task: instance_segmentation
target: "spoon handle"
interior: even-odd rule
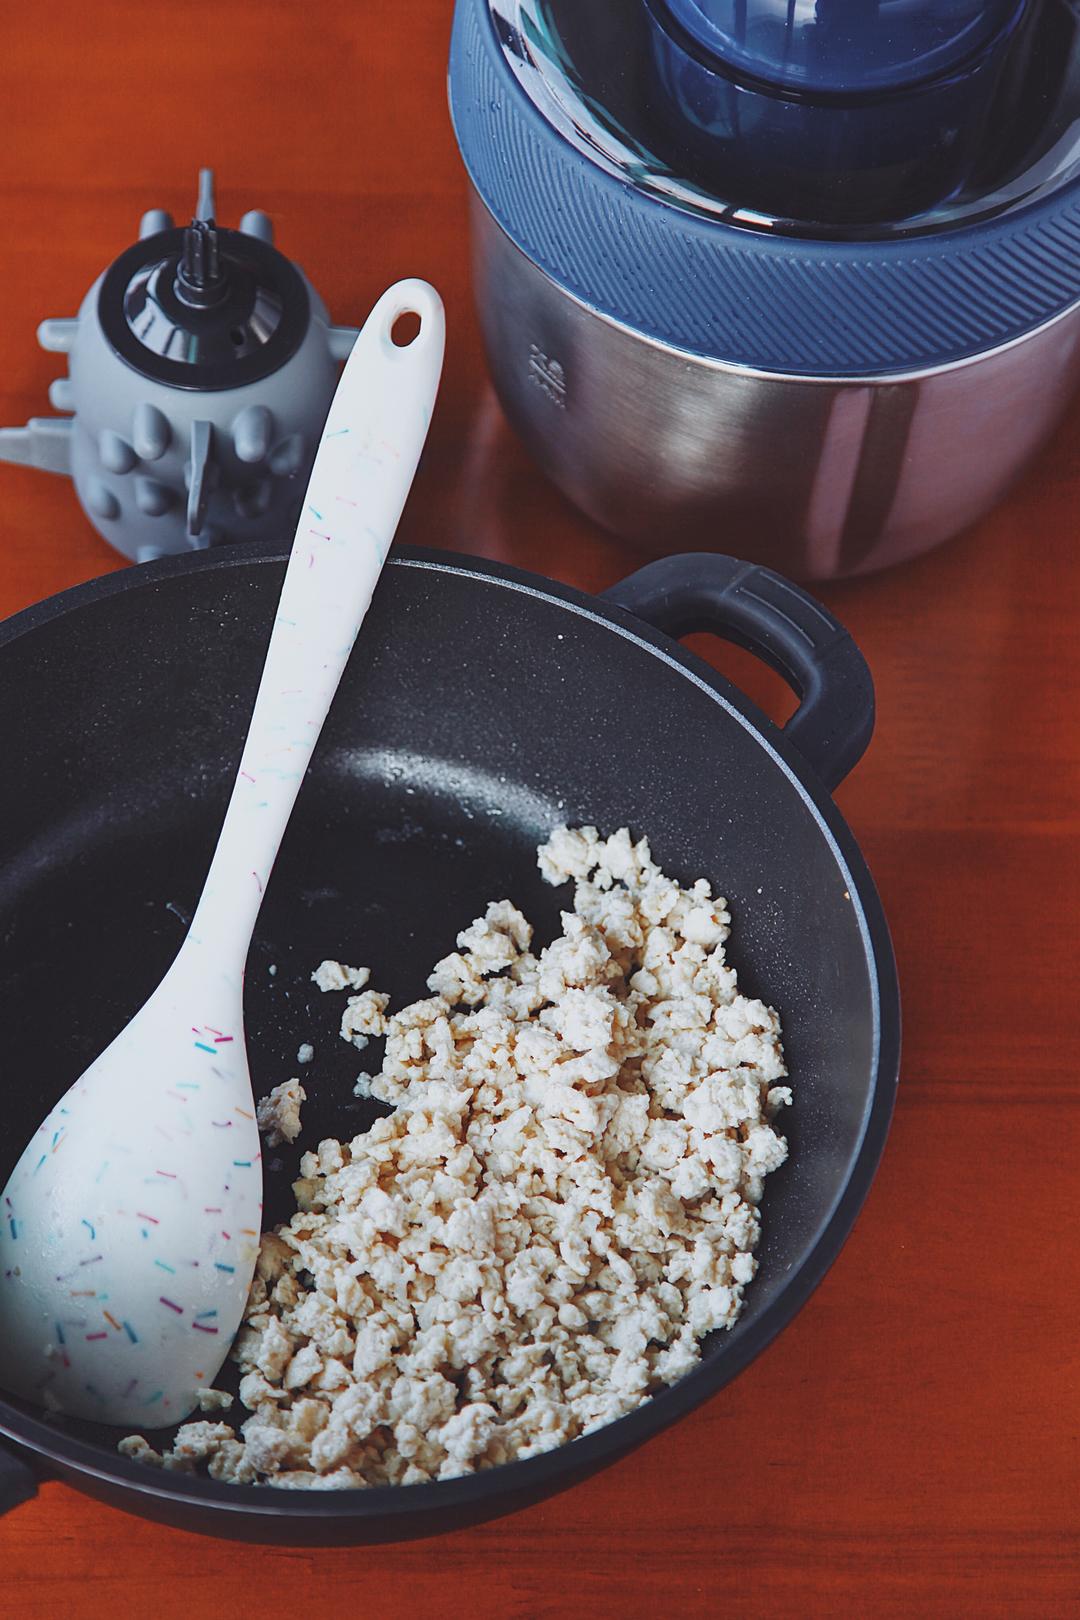
[[[238,775],[185,950],[211,946],[224,963],[230,954],[242,964],[267,882],[296,797],[391,544],[427,433],[442,367],[445,325],[441,301],[430,284],[411,278],[395,284],[377,301],[348,358],[325,424],[297,528]],[[395,343],[391,334],[398,317],[412,313],[420,318],[419,333],[404,347]]]

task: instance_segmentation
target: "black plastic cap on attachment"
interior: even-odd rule
[[[310,304],[303,274],[263,236],[217,226],[213,170],[201,169],[195,215],[184,229],[169,228],[141,238],[106,271],[97,304],[102,331],[115,352],[142,375],[179,388],[202,390],[243,387],[284,366],[302,343],[310,322]]]

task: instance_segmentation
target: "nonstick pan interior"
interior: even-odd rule
[[[708,1358],[729,1356],[804,1263],[847,1185],[873,1097],[879,1033],[874,957],[850,871],[807,793],[740,717],[676,664],[582,607],[473,570],[406,557],[387,570],[338,696],[269,886],[248,963],[245,1002],[251,1068],[257,1094],[299,1072],[309,1093],[301,1142],[270,1159],[266,1221],[287,1218],[299,1154],[325,1136],[353,1136],[379,1108],[353,1099],[356,1073],[378,1066],[381,1042],[360,1054],[336,1037],[344,997],[319,994],[309,975],[324,955],[368,966],[395,1006],[426,993],[425,974],[490,898],[511,897],[549,938],[566,897],[540,881],[534,847],[560,821],[647,833],[660,864],[684,881],[706,874],[733,906],[732,956],[743,988],[780,1008],[798,1103],[785,1119],[793,1157],[767,1184],[761,1270],[738,1327],[708,1345]],[[237,761],[283,572],[281,561],[222,558],[201,568],[152,567],[41,621],[0,648],[0,1000],[5,1016],[3,1180],[48,1107],[145,1000],[177,950],[201,886]],[[114,1451],[116,1432],[73,1422],[65,1430]],[[316,1060],[301,1071],[295,1053],[308,1040]]]

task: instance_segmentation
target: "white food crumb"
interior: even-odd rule
[[[278,970],[276,964],[271,964],[268,968],[268,972],[270,976],[276,976]]]
[[[348,1040],[386,1032],[382,1072],[358,1077],[355,1090],[394,1108],[348,1144],[328,1140],[304,1155],[295,1189],[299,1213],[264,1237],[244,1324],[233,1348],[248,1416],[239,1435],[223,1424],[186,1424],[163,1457],[133,1436],[120,1449],[149,1463],[237,1482],[332,1489],[446,1479],[545,1451],[614,1420],[694,1369],[705,1335],[733,1325],[754,1272],[763,1180],[787,1155],[772,1118],[790,1100],[777,1013],[740,993],[724,952],[731,918],[704,879],[684,890],[659,871],[644,840],[560,826],[538,853],[548,882],[576,881],[560,938],[534,955],[529,922],[505,899],[466,929],[429,978],[432,995],[386,1018],[386,998],[369,991],[350,1000],[341,1033]],[[363,991],[369,974],[324,962],[314,977]]]
[[[328,958],[322,962],[311,975],[312,980],[322,992],[340,991],[350,987],[360,991],[365,987],[370,977],[370,969],[366,967],[354,968]]]
[[[342,1038],[350,1041],[358,1048],[363,1049],[371,1036],[380,1036],[386,1033],[387,1022],[384,1015],[390,997],[372,990],[366,990],[359,995],[350,997],[342,1017],[340,1031]]]
[[[314,1047],[311,1043],[305,1042],[300,1045],[297,1052],[297,1062],[302,1065],[310,1064],[314,1057]]]
[[[227,1392],[211,1388],[199,1390],[197,1399],[198,1409],[205,1413],[220,1411],[228,1411],[234,1405],[234,1397]]]
[[[290,1143],[296,1140],[301,1130],[301,1107],[307,1099],[307,1095],[299,1080],[294,1078],[277,1086],[257,1103],[256,1110],[258,1129],[265,1138],[267,1146],[273,1148],[286,1142]]]
[[[134,1461],[153,1466],[161,1467],[163,1463],[163,1458],[149,1443],[143,1436],[133,1435],[124,1438],[118,1443],[117,1450],[121,1455]]]

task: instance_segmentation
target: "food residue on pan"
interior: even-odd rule
[[[308,1096],[298,1079],[294,1078],[279,1085],[257,1103],[256,1116],[259,1130],[270,1148],[295,1141],[301,1133],[301,1109]]]
[[[348,1144],[329,1140],[303,1156],[294,1218],[263,1237],[257,1274],[233,1356],[241,1368],[240,1399],[249,1414],[238,1433],[225,1422],[189,1422],[162,1456],[136,1435],[120,1443],[126,1456],[226,1481],[327,1489],[446,1479],[546,1451],[622,1416],[696,1366],[705,1335],[734,1324],[753,1273],[764,1178],[787,1157],[773,1117],[789,1100],[777,1013],[740,993],[724,952],[731,917],[704,879],[682,890],[623,829],[605,841],[592,827],[557,829],[539,851],[540,871],[551,884],[576,883],[559,938],[533,955],[531,925],[508,900],[493,902],[428,978],[431,996],[387,1017],[387,997],[367,988],[370,972],[325,960],[312,977],[326,991],[351,991],[340,1033],[359,1047],[386,1034],[381,1072],[361,1077],[357,1088],[394,1108]],[[294,1079],[262,1101],[258,1117],[271,1142],[295,1138],[304,1091]]]

